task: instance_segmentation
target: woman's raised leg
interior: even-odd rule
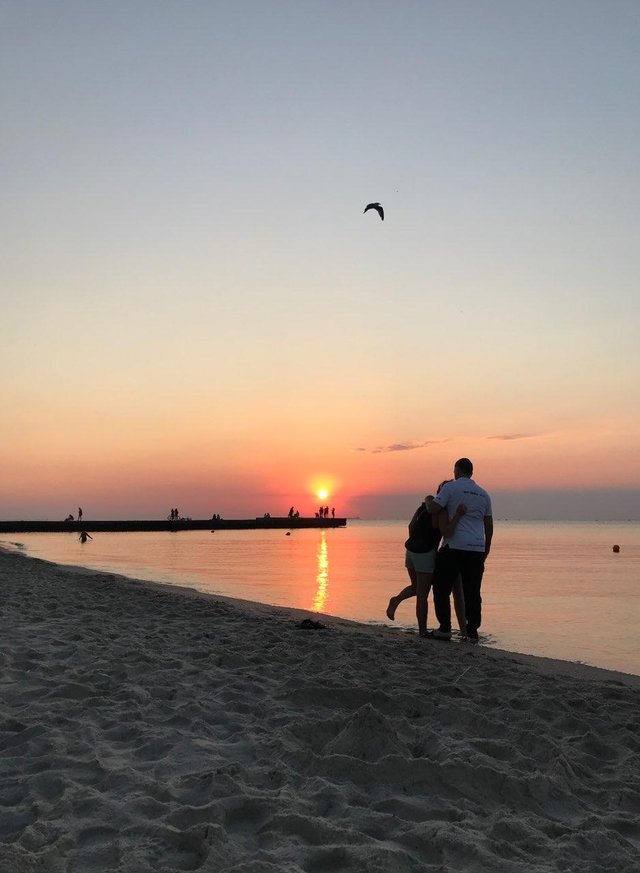
[[[407,586],[399,592],[399,594],[390,598],[386,613],[387,617],[393,621],[395,618],[395,613],[400,603],[404,600],[416,595],[416,572],[412,569],[407,567],[407,571],[411,580],[411,584]]]

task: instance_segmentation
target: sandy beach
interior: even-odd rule
[[[309,871],[505,873],[610,871],[636,873],[640,868],[639,678],[493,650],[419,639],[416,635],[322,616],[326,630],[302,630],[298,623],[309,614],[226,599],[91,571],[81,571],[0,550],[0,586],[3,617],[0,656],[0,873],[59,873],[183,871]]]

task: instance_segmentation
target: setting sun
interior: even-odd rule
[[[328,499],[329,495],[329,494],[328,490],[323,488],[324,489],[319,489],[317,492],[317,497],[322,500]]]

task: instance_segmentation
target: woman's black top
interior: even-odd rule
[[[409,525],[409,537],[405,543],[406,549],[415,553],[425,553],[437,548],[440,542],[441,534],[438,527],[434,528],[432,522],[433,517],[429,512],[424,502],[417,511]]]

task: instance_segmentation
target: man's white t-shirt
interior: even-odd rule
[[[444,537],[443,543],[452,549],[485,552],[484,518],[492,515],[491,501],[488,493],[469,478],[461,477],[445,484],[434,499],[437,504],[447,511],[448,516],[451,520],[460,504],[465,504],[466,512],[459,520],[452,537]]]

